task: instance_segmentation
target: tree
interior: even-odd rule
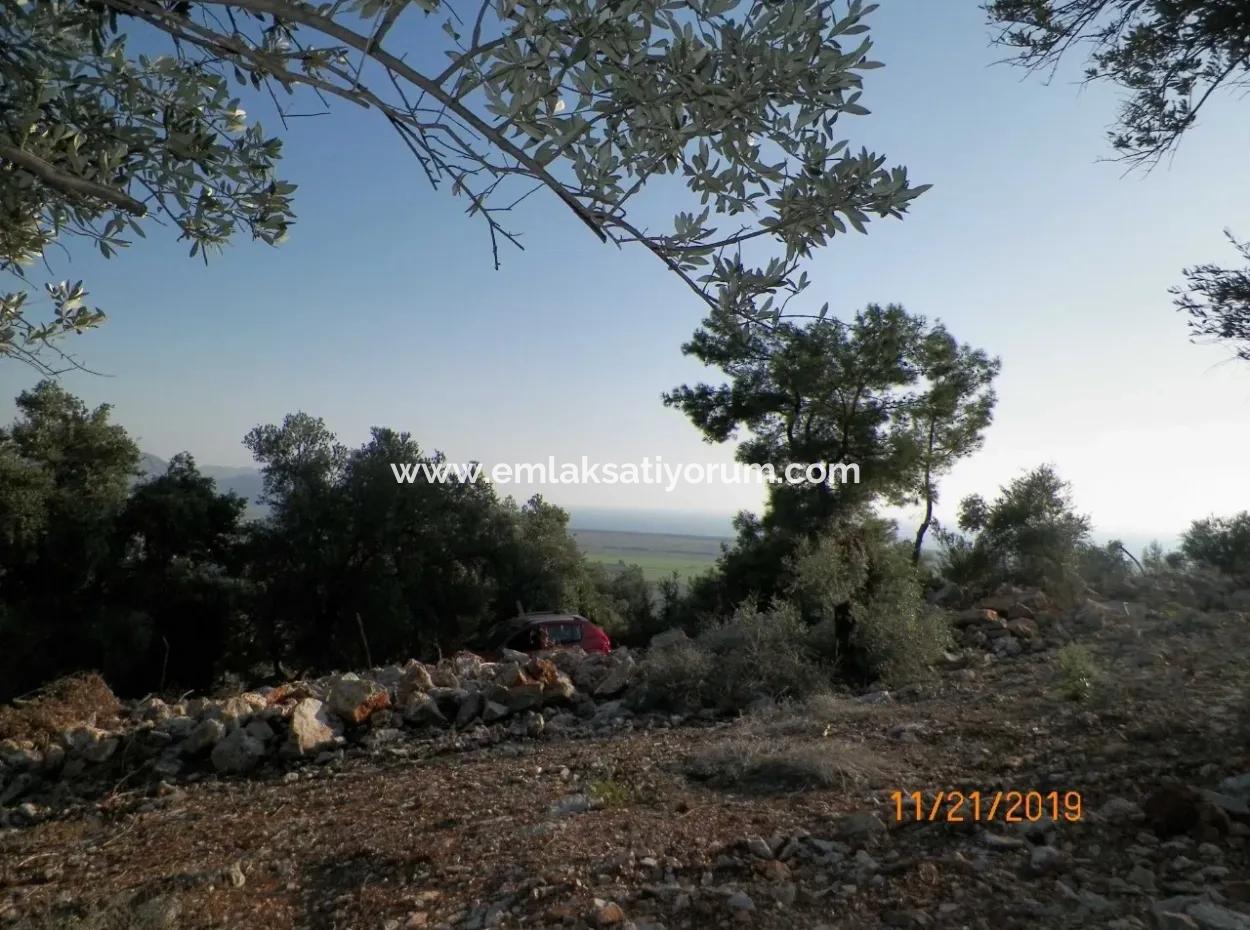
[[[54,382],[45,380],[17,397],[18,418],[8,430],[0,430],[0,588],[0,695],[18,694],[65,670],[101,667],[122,641],[116,615],[100,607],[116,553],[113,528],[136,470],[139,452],[122,427],[110,422],[110,408],[105,404],[92,411]]]
[[[940,325],[930,328],[923,317],[910,315],[899,305],[872,305],[857,313],[850,323],[824,317],[804,326],[790,321],[768,330],[745,328],[723,315],[711,316],[682,351],[723,370],[730,380],[722,385],[681,386],[663,396],[666,404],[681,409],[712,443],[728,441],[742,428],[750,434],[739,443],[735,458],[747,465],[772,466],[780,478],[788,465],[855,463],[859,468],[858,482],[840,481],[832,471],[821,481],[797,484],[775,483],[769,489],[771,507],[763,528],[779,524],[805,534],[819,529],[829,520],[879,497],[901,502],[921,483],[932,489],[934,478],[958,456],[973,450],[994,401],[990,393],[975,411],[969,408],[997,373],[997,362],[954,342]],[[914,439],[918,424],[933,424],[934,438],[922,457]],[[927,464],[928,479],[918,479]]]
[[[1230,518],[1210,517],[1195,521],[1182,537],[1181,551],[1188,560],[1201,566],[1218,571],[1234,579],[1243,580],[1250,579],[1250,511],[1244,511]]]
[[[764,516],[738,515],[736,543],[720,559],[716,573],[692,583],[690,601],[694,612],[721,618],[749,595],[766,599],[780,593],[786,573],[784,565],[798,545],[826,531],[832,522],[854,523],[879,499],[901,504],[921,493],[936,496],[936,478],[958,457],[976,449],[994,400],[987,387],[997,371],[997,362],[954,341],[940,324],[932,326],[898,306],[871,305],[848,322],[824,317],[803,325],[790,320],[770,329],[745,327],[726,315],[712,315],[683,350],[726,374],[726,384],[682,386],[665,395],[665,403],[683,410],[709,442],[725,442],[746,430],[735,456],[741,463],[772,467],[781,479],[788,465],[858,465],[858,481],[841,480],[831,469],[822,481],[770,484]],[[917,440],[919,424],[933,424],[933,445]]]
[[[1089,546],[1090,519],[1074,510],[1070,486],[1050,465],[1042,465],[1001,487],[997,498],[989,504],[977,494],[965,498],[960,505],[958,525],[972,540],[944,530],[941,535],[946,551],[946,576],[954,581],[986,589],[1005,581],[1034,585],[1048,585],[1060,592],[1078,579],[1078,559]]]
[[[1176,147],[1217,91],[1242,89],[1250,84],[1250,5],[1241,0],[992,0],[985,5],[992,22],[1002,27],[997,42],[1013,50],[1016,61],[1032,69],[1052,69],[1079,44],[1089,48],[1086,80],[1109,80],[1128,92],[1110,138],[1114,149],[1133,164],[1152,166]],[[1250,361],[1250,265],[1241,269],[1205,264],[1183,270],[1188,286],[1173,288],[1177,307],[1188,314],[1192,334],[1235,342],[1238,356]],[[1229,234],[1236,250],[1250,263],[1250,244],[1239,242]]]
[[[247,501],[233,493],[219,494],[212,478],[201,475],[190,453],[174,455],[165,473],[136,484],[116,523],[119,556],[108,587],[112,602],[126,607],[130,625],[146,629],[146,648],[133,651],[127,667],[113,667],[110,681],[123,692],[162,690],[169,686],[207,690],[224,670],[246,666],[255,656],[249,623],[250,592],[242,577],[242,517]]]
[[[910,438],[919,457],[920,471],[916,496],[925,506],[924,516],[916,532],[912,555],[913,564],[919,564],[925,535],[933,522],[933,509],[938,497],[937,478],[947,473],[957,460],[980,449],[984,441],[984,432],[991,423],[996,396],[991,386],[1001,367],[1001,363],[982,352],[960,344],[939,325],[930,332],[921,345],[921,370],[930,387],[908,414]]]
[[[900,216],[923,190],[874,152],[852,150],[838,121],[867,113],[861,101],[864,73],[875,68],[865,20],[873,8],[857,0],[782,0],[766,3],[719,0],[596,5],[582,0],[479,0],[460,10],[445,0],[356,0],[315,7],[297,0],[66,0],[56,4],[0,0],[0,227],[0,270],[17,275],[63,233],[87,237],[108,257],[158,216],[172,225],[195,253],[215,250],[241,229],[267,242],[280,241],[292,219],[291,185],[274,176],[281,142],[248,119],[246,108],[272,100],[282,121],[341,101],[370,110],[395,131],[433,185],[467,198],[469,212],[485,219],[497,265],[501,242],[521,246],[520,233],[505,226],[509,210],[538,190],[558,200],[601,240],[644,247],[707,303],[752,320],[775,321],[779,308],[772,298],[802,289],[800,267],[813,250],[851,229],[863,232],[871,217]],[[52,323],[36,325],[25,314],[23,289],[0,303],[0,353],[42,365],[40,351],[59,335],[101,322],[79,285],[53,291]],[[642,193],[655,190],[657,206],[674,199],[669,175],[686,186],[671,225],[657,228]]]

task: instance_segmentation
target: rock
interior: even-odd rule
[[[1069,864],[1069,857],[1063,851],[1051,846],[1033,846],[1030,852],[1028,870],[1032,875],[1039,876],[1052,875],[1066,870]]]
[[[1200,789],[1199,793],[1203,800],[1222,811],[1229,819],[1245,823],[1250,823],[1250,806],[1246,799],[1204,789]]]
[[[1240,912],[1233,911],[1209,901],[1205,901],[1194,905],[1187,910],[1187,915],[1193,919],[1202,930],[1250,930],[1250,916]]]
[[[1136,824],[1145,818],[1141,807],[1133,801],[1120,797],[1113,797],[1103,804],[1098,810],[1098,816],[1105,822],[1113,824]]]
[[[1156,889],[1155,875],[1150,869],[1139,863],[1132,868],[1127,876],[1127,881],[1131,884],[1147,892],[1153,893]]]
[[[1000,591],[982,598],[977,603],[977,608],[1005,615],[1009,610],[1019,602],[1017,593],[1006,591]]]
[[[841,840],[857,840],[868,839],[885,834],[887,830],[885,823],[873,811],[861,811],[846,815],[838,819],[834,825],[835,835]]]
[[[593,691],[595,697],[609,698],[617,696],[624,691],[632,677],[635,667],[634,659],[628,657],[609,670],[608,674],[597,684]]]
[[[768,842],[762,836],[756,835],[752,835],[747,838],[744,843],[748,851],[754,856],[760,859],[769,860],[774,859],[774,853]]]
[[[250,736],[264,743],[272,741],[276,735],[272,727],[269,723],[262,719],[256,718],[249,722],[243,730]]]
[[[457,689],[461,686],[458,678],[450,668],[441,665],[435,666],[431,672],[431,678],[434,687]]]
[[[246,729],[235,729],[229,733],[214,746],[211,753],[211,762],[217,771],[224,774],[242,774],[250,771],[258,765],[265,755],[265,743],[249,734]]]
[[[543,700],[544,688],[540,682],[527,682],[508,687],[505,703],[509,710],[513,712],[519,712],[540,706]]]
[[[1006,629],[1015,637],[1027,640],[1037,639],[1040,635],[1037,625],[1030,619],[1019,618],[1019,619],[1009,620],[1006,625]]]
[[[1156,930],[1199,930],[1198,924],[1193,919],[1182,913],[1170,912],[1157,910],[1153,912]]]
[[[570,678],[562,672],[557,672],[551,681],[543,683],[543,702],[548,704],[553,703],[566,703],[572,700],[576,694],[576,689]]]
[[[289,737],[284,751],[288,754],[299,756],[314,756],[334,744],[338,732],[337,723],[330,715],[324,703],[316,698],[309,697],[301,700],[297,703],[291,715]]]
[[[551,813],[555,816],[568,816],[574,814],[583,813],[591,809],[591,800],[584,792],[559,799],[551,806]]]
[[[437,702],[430,694],[421,692],[413,692],[403,709],[403,716],[406,721],[417,726],[444,726],[448,723]]]
[[[974,624],[997,623],[999,618],[993,610],[975,608],[955,612],[950,619],[957,628],[963,628]]]
[[[388,691],[374,682],[347,676],[342,676],[333,683],[326,702],[332,712],[343,721],[351,724],[358,725],[366,721],[372,713],[390,705],[390,696]]]
[[[184,715],[174,715],[163,721],[156,727],[156,731],[166,733],[173,739],[185,739],[196,727],[196,721],[191,717]]]
[[[604,927],[617,926],[626,920],[624,910],[615,902],[597,902],[591,918],[595,926]]]
[[[471,691],[461,703],[458,709],[454,722],[456,727],[462,728],[476,719],[481,715],[485,702],[483,696],[478,691]]]
[[[894,700],[893,695],[888,691],[881,690],[869,692],[861,695],[857,699],[857,703],[868,705],[880,705],[892,703]]]
[[[428,669],[422,663],[412,660],[403,668],[403,675],[398,684],[396,691],[397,702],[401,707],[407,704],[412,694],[419,692],[426,693],[435,686]]]
[[[67,750],[75,753],[87,762],[102,763],[112,757],[119,745],[119,740],[103,730],[93,726],[81,726],[64,733],[63,742]]]
[[[198,755],[210,749],[225,735],[226,726],[220,719],[210,718],[204,720],[194,728],[181,745],[181,750],[184,755],[193,756]]]
[[[0,766],[7,766],[19,770],[39,767],[43,761],[41,753],[28,741],[21,743],[11,738],[0,742]],[[74,748],[68,744],[66,748]]]
[[[507,706],[487,699],[482,714],[482,718],[485,723],[492,723],[498,721],[507,717],[510,712]]]
[[[731,910],[740,913],[745,913],[755,910],[755,905],[753,899],[743,891],[735,891],[728,896],[726,903]]]
[[[1221,791],[1232,796],[1245,797],[1250,796],[1250,773],[1245,773],[1240,775],[1228,777],[1221,781],[1219,786]]]
[[[546,685],[555,681],[559,671],[557,667],[551,660],[539,657],[534,657],[525,666],[525,673],[532,679]]]
[[[1142,805],[1146,821],[1158,836],[1164,839],[1185,834],[1196,834],[1205,839],[1211,834],[1227,835],[1229,827],[1229,819],[1227,814],[1192,788],[1180,785],[1165,785],[1154,792]]]
[[[172,716],[172,712],[167,704],[158,697],[149,697],[142,701],[135,707],[134,716],[142,720],[158,722],[168,719]]]

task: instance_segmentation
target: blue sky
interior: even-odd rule
[[[425,447],[488,463],[589,457],[604,461],[724,462],[733,448],[707,446],[679,413],[660,405],[661,391],[711,375],[678,351],[701,319],[701,305],[645,254],[602,245],[558,205],[532,197],[517,218],[527,250],[505,252],[503,270],[492,271],[486,228],[463,214],[465,202],[433,190],[390,130],[370,114],[339,108],[329,117],[296,121],[287,137],[284,175],[299,184],[292,238],[278,249],[241,241],[205,266],[160,229],[109,263],[73,243],[72,262],[52,253],[54,275],[82,279],[112,319],[72,346],[90,365],[112,376],[66,375],[65,385],[92,403],[108,402],[145,450],[164,456],[187,448],[206,464],[247,465],[241,438],[250,427],[299,409],[322,416],[343,441],[356,445],[375,423],[410,430]],[[1169,538],[1195,517],[1250,507],[1250,368],[1222,347],[1193,346],[1166,292],[1187,263],[1233,260],[1221,229],[1250,222],[1244,154],[1250,147],[1244,101],[1219,99],[1169,163],[1143,175],[1104,160],[1117,97],[1113,87],[1078,87],[1067,72],[1050,84],[1000,64],[977,4],[890,0],[872,18],[876,57],[888,66],[869,75],[864,100],[874,115],[847,123],[848,137],[908,166],[914,181],[934,184],[904,220],[874,223],[868,236],[835,241],[814,263],[808,301],[847,316],[868,301],[903,303],[910,311],[941,319],[959,338],[1001,355],[1000,404],[984,451],[959,466],[943,485],[944,513],[966,492],[986,493],[1040,462],[1053,462],[1073,484],[1077,501],[1103,532]],[[565,486],[548,489],[548,498],[573,508],[669,509],[722,515],[760,503],[760,491],[749,487],[658,488]],[[37,379],[13,364],[0,367],[0,397],[10,398]]]

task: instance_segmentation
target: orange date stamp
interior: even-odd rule
[[[1082,795],[1076,791],[974,791],[939,791],[932,792],[914,792],[893,791],[890,796],[896,821],[943,822],[951,823],[999,821],[1009,823],[1037,822],[1044,820],[1075,823],[1083,818]]]

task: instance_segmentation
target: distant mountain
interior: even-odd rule
[[[214,480],[220,493],[233,492],[246,500],[248,504],[246,515],[250,517],[264,516],[269,508],[258,500],[263,490],[263,476],[258,470],[245,467],[206,465],[196,462],[201,474]],[[168,461],[150,453],[141,453],[139,468],[144,477],[156,476],[164,473],[168,466]]]

